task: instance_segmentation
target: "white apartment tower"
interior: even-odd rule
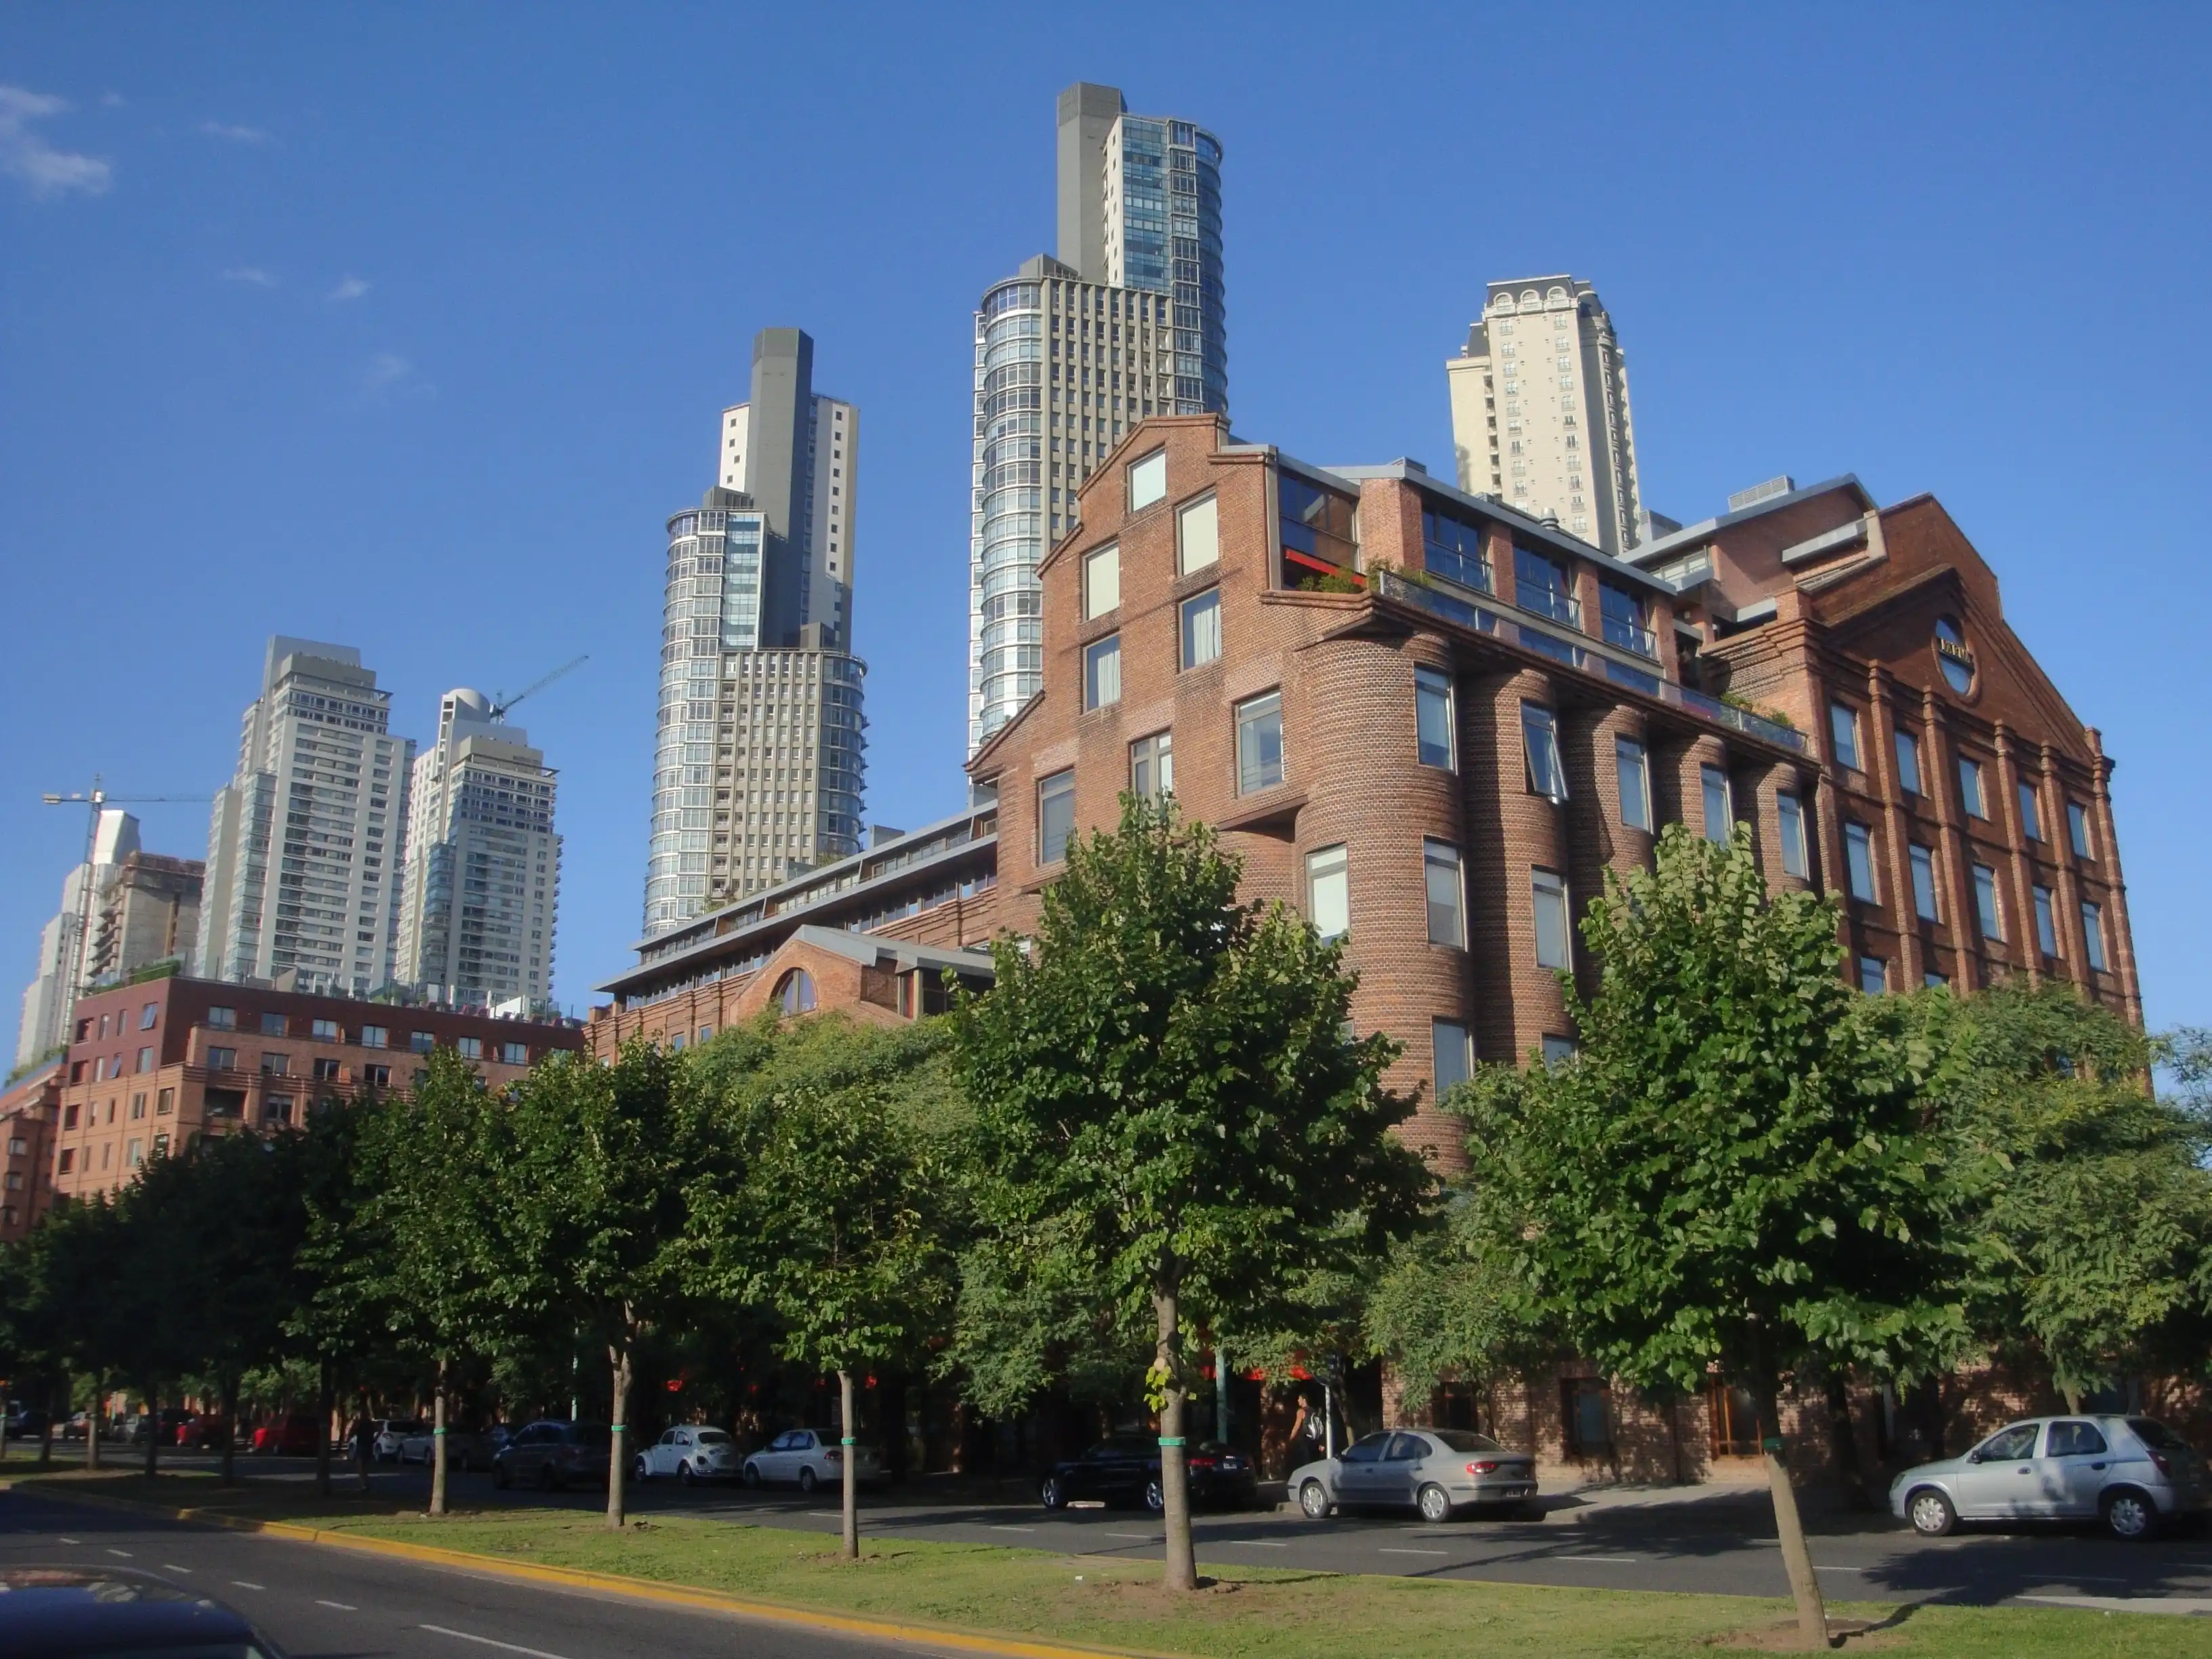
[[[363,997],[392,981],[412,744],[388,734],[389,699],[353,647],[278,636],[268,644],[261,694],[245,711],[236,775],[216,797],[210,823],[196,972],[205,979],[276,981],[298,990]]]
[[[97,908],[100,896],[127,858],[139,850],[138,823],[133,815],[117,808],[105,808],[98,815],[90,860],[76,866],[64,881],[59,908],[41,930],[38,969],[23,994],[15,1065],[27,1067],[67,1042],[71,1011],[88,979],[83,944],[88,913]]]
[[[1555,516],[1561,528],[1618,557],[1637,543],[1641,506],[1625,362],[1611,322],[1591,285],[1564,274],[1489,283],[1482,316],[1473,324],[1463,351],[1447,364],[1458,484],[1470,494],[1489,494],[1535,517]]]
[[[1187,120],[1129,114],[1117,89],[1080,82],[1060,94],[1058,106],[1058,258],[1037,255],[986,292],[975,317],[969,736],[971,753],[1042,688],[1041,587],[1035,572],[1049,546],[1074,526],[1075,491],[1137,422],[1150,415],[1227,412],[1219,140]]]
[[[456,689],[441,698],[437,742],[412,765],[404,890],[398,930],[398,975],[439,1001],[461,1006],[544,1004],[551,1000],[561,849],[555,825],[556,776],[521,727],[507,725],[489,699],[472,690]]]
[[[865,767],[864,663],[851,653],[858,410],[811,391],[812,340],[798,329],[764,329],[754,340],[750,400],[722,412],[714,484],[699,505],[669,518],[661,680],[644,931],[648,937],[783,879],[792,870],[860,851]]]

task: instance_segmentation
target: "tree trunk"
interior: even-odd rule
[[[1826,1396],[1832,1455],[1849,1504],[1855,1510],[1868,1510],[1873,1506],[1860,1461],[1851,1415],[1847,1381],[1840,1372],[1832,1371],[1826,1380]]]
[[[2074,1415],[2079,1415],[2081,1410],[2080,1401],[2080,1392],[2079,1388],[2069,1385],[2062,1387],[2061,1391],[2065,1401],[2068,1413]]]
[[[860,1554],[857,1516],[857,1448],[855,1395],[852,1371],[841,1368],[836,1373],[839,1383],[842,1414],[842,1480],[841,1555],[847,1560],[858,1560]]]
[[[94,1388],[88,1413],[85,1466],[88,1470],[98,1470],[100,1467],[100,1431],[101,1413],[106,1390],[104,1376],[95,1375]]]
[[[331,1362],[325,1357],[319,1364],[318,1402],[322,1431],[319,1436],[316,1466],[316,1489],[319,1496],[329,1496],[331,1489],[331,1431],[335,1413],[334,1388]]]
[[[1805,1537],[1793,1485],[1784,1455],[1784,1442],[1779,1429],[1778,1380],[1762,1367],[1758,1374],[1757,1389],[1762,1446],[1782,1553],[1796,1612],[1802,1645],[1808,1650],[1825,1650],[1829,1647],[1823,1598]]]
[[[609,1346],[611,1366],[612,1403],[606,1520],[609,1528],[620,1529],[625,1523],[625,1478],[627,1474],[626,1442],[626,1418],[632,1379],[632,1359],[628,1330]]]
[[[1182,1374],[1177,1293],[1171,1290],[1154,1293],[1158,1327],[1154,1369],[1162,1383],[1160,1449],[1163,1510],[1165,1534],[1165,1586],[1172,1591],[1194,1591],[1198,1587],[1189,1510],[1185,1440],[1187,1410]]]
[[[147,1390],[148,1439],[143,1471],[144,1478],[150,1482],[156,1478],[158,1468],[158,1455],[161,1424],[158,1385],[149,1385]]]
[[[224,1416],[223,1442],[221,1463],[220,1483],[226,1486],[235,1484],[235,1452],[240,1426],[237,1420],[237,1379],[227,1376],[220,1382]]]
[[[448,1361],[442,1353],[438,1358],[434,1401],[433,1464],[432,1486],[428,1513],[434,1516],[442,1516],[447,1513],[447,1433]]]
[[[67,1372],[63,1374],[63,1386],[57,1391],[53,1377],[50,1375],[46,1380],[45,1393],[44,1424],[41,1433],[40,1463],[42,1468],[51,1466],[52,1460],[56,1395],[58,1391],[64,1402],[70,1393],[67,1384]]]

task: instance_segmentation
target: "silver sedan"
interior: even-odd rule
[[[1960,1522],[2099,1520],[2112,1536],[2130,1540],[2148,1538],[2172,1517],[2203,1511],[2208,1503],[2206,1461],[2163,1423],[2143,1416],[2087,1415],[2021,1421],[2006,1426],[1961,1456],[1915,1467],[1897,1476],[1889,1496],[1893,1513],[1925,1536],[1945,1536]]]
[[[1538,1490],[1532,1456],[1509,1451],[1487,1436],[1463,1430],[1417,1429],[1379,1431],[1359,1439],[1337,1456],[1309,1463],[1292,1471],[1286,1486],[1306,1516],[1320,1520],[1338,1508],[1412,1507],[1430,1522],[1443,1522],[1464,1508],[1533,1510]]]

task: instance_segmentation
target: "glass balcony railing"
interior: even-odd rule
[[[1427,542],[1424,548],[1424,562],[1427,571],[1475,592],[1489,593],[1494,591],[1489,562],[1435,542]]]
[[[1579,630],[1581,621],[1578,601],[1566,592],[1555,588],[1528,585],[1516,587],[1516,602],[1520,608],[1537,616],[1563,623]]]
[[[1658,656],[1656,635],[1654,632],[1627,618],[1609,615],[1602,618],[1602,638],[1607,642],[1655,660]]]

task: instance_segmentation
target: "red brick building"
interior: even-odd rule
[[[407,1091],[437,1048],[456,1048],[495,1088],[514,1079],[549,1053],[583,1049],[583,1032],[574,1025],[500,1018],[483,1013],[402,1006],[175,976],[96,991],[76,1003],[52,1136],[52,1194],[70,1195],[118,1189],[146,1160],[181,1150],[201,1134],[273,1130],[301,1121],[313,1103],[368,1090]]]
[[[0,1090],[0,1243],[23,1237],[51,1201],[51,1139],[59,1117],[64,1064],[59,1058],[42,1064]]]

